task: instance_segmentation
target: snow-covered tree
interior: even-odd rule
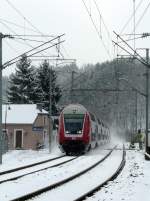
[[[35,74],[36,74],[35,70],[33,66],[31,66],[31,60],[26,57],[28,56],[24,55],[23,54],[20,60],[16,65],[16,72],[10,76],[9,85],[8,92],[7,90],[8,100],[12,103],[22,104],[27,103],[35,103],[40,101],[38,99],[41,93],[40,89],[37,87],[36,78]]]
[[[38,70],[37,81],[38,79],[39,83],[38,86],[40,90],[41,88],[42,94],[41,102],[43,103],[44,107],[45,110],[49,111],[49,107],[50,93],[50,74],[51,76],[51,83],[52,95],[51,93],[52,99],[52,113],[53,115],[56,114],[58,109],[57,104],[61,96],[61,91],[58,84],[56,82],[56,77],[57,79],[56,73],[51,67],[47,61],[45,60],[40,66]]]

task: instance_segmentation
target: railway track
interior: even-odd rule
[[[16,171],[24,169],[38,165],[46,163],[63,157],[66,155],[63,155],[61,156],[49,159],[34,163],[19,167],[11,169],[4,171],[0,171],[0,175],[8,174],[9,173],[16,172]]]
[[[73,180],[82,176],[83,175],[84,175],[88,172],[92,170],[108,158],[114,150],[115,148],[113,149],[107,153],[108,154],[104,156],[104,157],[97,161],[93,164],[88,166],[87,168],[83,167],[83,170],[68,177],[60,180],[60,181],[55,182],[52,184],[39,189],[34,191],[35,192],[26,193],[25,195],[16,197],[15,195],[14,198],[10,199],[7,199],[13,201],[18,201],[27,200],[46,192],[48,192],[55,188],[58,189],[55,187],[58,187],[63,186],[63,185],[68,183]]]
[[[79,197],[71,201],[81,201],[86,200],[87,197],[91,197],[92,195],[98,191],[105,185],[110,181],[113,181],[120,173],[124,167],[126,162],[125,158],[126,154],[125,147],[123,147],[122,161],[121,162],[119,166],[115,172],[108,178],[104,181],[99,184],[95,187],[89,191],[85,193]]]
[[[115,160],[114,155],[111,159],[110,157],[105,159],[101,165],[101,163],[96,166],[89,171],[88,170],[87,174],[83,174],[80,178],[76,178],[73,182],[69,182],[65,185],[61,186],[34,199],[31,200],[35,201],[34,200],[38,201],[42,200],[46,201],[50,200],[57,201],[67,200],[68,201],[81,201],[86,199],[86,198],[91,196],[97,191],[110,181],[114,180],[116,178],[123,168],[125,164],[125,152],[124,148],[122,154],[120,158],[121,159],[119,164],[114,168],[111,174],[105,175],[101,175],[101,172],[99,177],[98,172],[103,171],[105,171],[105,163],[111,167],[111,166],[108,161],[110,160],[111,163],[115,162]],[[72,192],[68,189],[76,189],[76,190]],[[93,180],[97,180],[96,182]],[[62,196],[66,195],[65,196],[65,197]],[[87,189],[86,187],[87,185]]]
[[[47,160],[40,162],[17,168],[7,171],[3,172],[3,175],[1,171],[0,180],[0,184],[8,181],[15,180],[24,176],[28,175],[45,170],[51,168],[59,166],[69,162],[77,158],[78,157],[72,157],[60,156],[62,157],[58,157]]]

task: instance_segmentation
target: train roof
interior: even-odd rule
[[[69,113],[73,114],[71,113],[76,114],[84,114],[88,111],[87,110],[83,105],[77,104],[71,104],[67,106],[63,109],[63,113],[66,114],[71,114]]]
[[[92,120],[97,121],[99,121],[97,122],[103,126],[103,127],[108,128],[104,122],[100,119],[96,117],[93,113],[89,112],[83,105],[79,104],[70,104],[65,107],[64,108],[62,111],[64,114],[85,114],[87,112],[89,113],[92,119]]]

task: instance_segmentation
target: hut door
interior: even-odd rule
[[[22,148],[22,139],[23,141],[22,137],[23,138],[22,134],[22,130],[16,130],[16,143],[15,148],[20,148],[18,149]]]

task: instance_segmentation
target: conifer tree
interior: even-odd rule
[[[38,102],[39,94],[40,96],[41,92],[40,89],[36,87],[37,83],[36,82],[35,75],[35,71],[33,66],[31,66],[31,60],[26,57],[28,56],[24,55],[23,54],[20,60],[16,65],[16,72],[11,75],[10,78],[9,85],[7,93],[8,97],[8,101],[9,101],[12,103],[22,104],[29,103],[34,103]]]
[[[51,93],[52,99],[52,113],[53,115],[57,113],[58,108],[57,107],[57,103],[59,100],[61,96],[61,91],[57,83],[56,84],[57,75],[56,77],[56,72],[53,70],[52,69],[48,62],[45,60],[40,66],[38,70],[38,78],[37,78],[39,82],[39,88],[41,88],[42,94],[43,98],[42,96],[41,102],[43,102],[44,108],[45,110],[49,111],[49,107],[50,93],[50,73],[51,75],[51,81],[52,95]]]

